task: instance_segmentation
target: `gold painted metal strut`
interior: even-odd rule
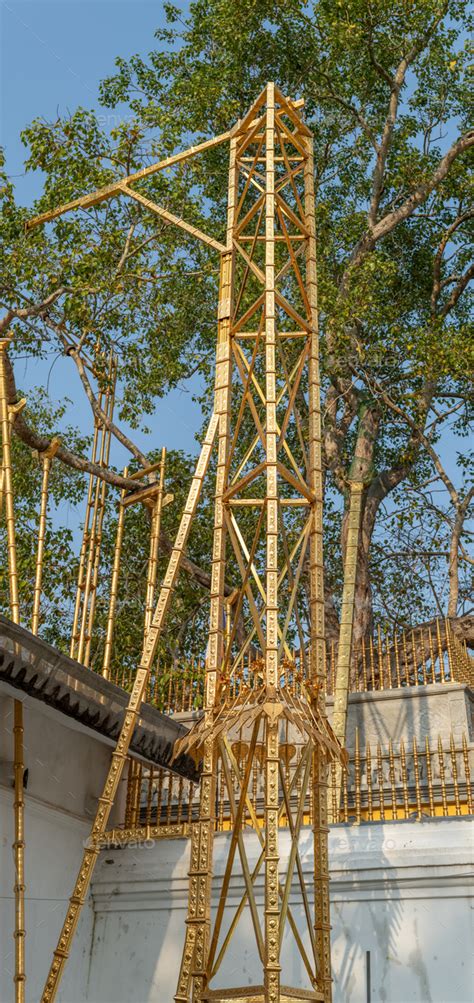
[[[184,551],[199,498],[204,477],[209,463],[217,429],[217,419],[213,413],[210,421],[177,535],[150,628],[146,637],[142,661],[138,669],[119,737],[92,827],[89,841],[84,853],[65,919],[41,999],[43,1003],[50,1003],[55,999],[60,980],[68,957],[72,941],[100,849],[100,839],[105,831],[145,693],[149,675],[165,618],[176,583]]]
[[[229,178],[228,244],[234,249],[230,290],[221,273],[219,317],[227,322],[218,332],[216,387],[225,395],[215,405],[221,415],[219,463],[217,473],[211,604],[204,717],[178,745],[175,753],[188,752],[203,762],[199,821],[192,826],[188,919],[175,1003],[249,998],[267,1003],[291,999],[331,1000],[327,839],[327,762],[341,753],[326,719],[324,696],[324,602],[322,564],[322,478],[312,142],[294,109],[270,83],[233,135],[237,140],[234,163],[232,148]],[[230,948],[233,935],[247,908],[264,977],[261,986],[212,989],[211,984]],[[211,917],[213,843],[215,826],[215,778],[219,771],[230,807],[232,834],[216,915]],[[315,915],[311,914],[298,849],[310,776],[315,869]],[[281,986],[281,944],[288,925],[309,984],[307,991]],[[299,638],[301,662],[307,666],[305,698],[291,697],[291,688],[282,684],[282,659],[292,658],[287,639],[293,629]],[[235,626],[224,632],[224,578],[229,552],[237,564],[242,581],[233,594],[233,616],[245,623],[246,637],[238,642]],[[288,747],[281,740],[289,725],[309,737],[304,763],[287,775],[280,765]],[[288,902],[297,877],[302,893],[312,949],[309,955]],[[251,874],[241,829],[247,812],[263,848],[257,866]],[[279,827],[282,810],[287,812],[292,840],[284,884],[280,879]],[[301,623],[299,582],[309,546],[310,616],[306,635]],[[256,762],[263,764],[263,815],[258,821],[248,790]],[[246,890],[235,912],[228,893],[238,857]],[[263,916],[258,906],[254,885],[261,867],[264,871]],[[256,644],[256,670],[242,671],[243,655]],[[233,754],[230,734],[244,736],[236,745],[246,757],[240,766]],[[304,240],[302,261],[292,250],[295,235]],[[296,169],[289,168],[292,142],[300,158]],[[290,324],[298,324],[292,349],[288,336]],[[301,412],[308,420],[307,442],[302,432]],[[303,173],[301,195],[294,179]],[[308,397],[301,390],[307,373]],[[239,688],[231,685],[238,671]],[[284,325],[285,343],[278,330]],[[232,918],[224,931],[226,914]]]
[[[312,708],[324,719],[326,715],[325,698],[325,650],[323,544],[323,480],[319,348],[317,275],[313,150],[311,138],[307,137],[305,142],[306,152],[304,175],[306,218],[309,233],[306,252],[307,288],[311,322],[309,363],[308,367],[309,389],[309,482],[316,500],[311,513],[310,558],[310,635],[309,639],[310,677],[313,683]],[[319,748],[315,747],[313,753],[312,786],[314,877],[314,928],[316,944],[316,954],[319,964],[319,981],[325,1003],[331,1003],[332,995],[330,937],[327,791],[328,787],[328,768]]]
[[[65,204],[43,213],[26,222],[26,230],[29,231],[38,225],[42,225],[55,219],[66,212],[80,208],[90,208],[117,195],[121,194],[124,185],[128,186],[135,182],[143,180],[156,173],[167,169],[218,145],[229,139],[229,133],[227,132],[165,159],[111,184],[88,195],[84,195]]]
[[[153,505],[151,519],[150,545],[147,574],[145,605],[144,636],[147,632],[153,619],[154,600],[158,567],[159,542],[160,536],[162,511],[164,499],[164,485],[166,454],[166,450],[164,446],[162,450],[159,471],[158,490]]]
[[[92,634],[94,622],[99,575],[102,534],[107,488],[106,482],[91,474],[89,480],[79,567],[73,623],[71,635],[70,656],[86,666],[90,664]],[[109,462],[111,439],[111,430],[101,418],[95,417],[92,453],[92,461],[105,468]],[[103,408],[106,419],[112,420],[115,399],[116,361],[112,355],[109,359],[107,388],[99,394],[99,406]]]
[[[14,939],[15,943],[15,970],[14,975],[15,1003],[24,1003],[26,975],[25,962],[25,868],[24,798],[23,703],[18,700],[13,700],[14,721],[13,725],[14,753],[14,845],[15,883],[14,887],[15,911]],[[0,419],[2,439],[2,491],[5,509],[7,536],[8,566],[11,617],[14,623],[20,623],[15,527],[10,442],[11,433],[7,389],[7,379],[5,355],[11,338],[0,339]]]
[[[54,437],[49,446],[41,455],[42,466],[43,470],[39,518],[37,551],[31,629],[32,633],[37,634],[39,629],[44,560],[44,553],[46,533],[47,515],[49,484],[52,462],[60,443],[58,438]]]
[[[107,621],[106,634],[102,667],[102,674],[105,678],[109,678],[113,644],[114,629],[118,595],[120,568],[124,531],[124,523],[125,511],[123,503],[126,489],[122,489],[118,510],[117,527],[110,590],[109,607]],[[123,473],[124,477],[128,477],[128,468],[126,467]]]

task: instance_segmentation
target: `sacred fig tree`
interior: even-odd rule
[[[469,251],[473,233],[472,168],[474,133],[468,124],[467,37],[471,26],[465,4],[451,0],[336,0],[268,2],[264,0],[196,0],[186,9],[166,3],[166,25],[155,32],[154,48],[146,55],[119,56],[115,73],[101,84],[100,101],[107,109],[128,109],[119,127],[105,131],[97,111],[80,109],[53,122],[33,121],[23,132],[28,169],[44,172],[44,192],[32,208],[19,207],[4,165],[1,194],[2,238],[0,281],[4,313],[0,326],[15,333],[10,355],[10,396],[16,399],[15,357],[40,356],[53,348],[70,356],[94,413],[98,414],[97,384],[107,380],[103,361],[111,348],[117,355],[120,406],[110,429],[138,467],[149,461],[133,440],[160,396],[197,373],[204,413],[209,406],[213,374],[217,264],[214,252],[125,199],[113,199],[24,234],[25,218],[117,180],[158,159],[226,130],[242,115],[270,78],[294,98],[304,98],[304,118],[314,134],[323,402],[327,627],[330,640],[337,637],[351,482],[363,482],[361,531],[356,584],[355,642],[370,635],[376,623],[392,628],[448,615],[456,634],[474,645],[474,622],[469,605],[469,521],[472,499],[466,438],[472,414],[473,343],[470,286],[474,271]],[[226,148],[219,147],[147,180],[147,192],[162,205],[220,239],[225,231]],[[210,581],[202,544],[211,542],[209,520],[203,520],[201,534],[192,542],[179,597],[181,623],[197,624]],[[24,446],[39,450],[47,434],[25,408],[13,430]],[[71,469],[91,471],[91,462],[72,434],[62,436],[58,457]],[[176,526],[177,514],[168,514],[162,542],[164,555]],[[119,471],[96,471],[119,488],[127,483]],[[179,483],[194,461],[181,455]],[[166,444],[166,429],[159,429],[157,445]]]

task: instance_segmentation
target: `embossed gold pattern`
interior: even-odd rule
[[[295,107],[270,83],[232,133],[229,175],[227,251],[222,257],[219,300],[215,411],[219,416],[219,453],[217,469],[209,642],[205,671],[203,716],[177,744],[174,754],[190,753],[203,767],[198,821],[193,824],[186,938],[175,1001],[249,999],[275,1003],[288,999],[331,1000],[326,797],[328,762],[343,760],[342,751],[326,719],[323,573],[322,568],[322,487],[313,177],[311,137]],[[253,989],[211,989],[244,909],[248,908],[262,969],[262,985]],[[307,994],[280,987],[280,948],[285,929],[290,928],[308,980]],[[214,831],[226,812],[232,834],[215,917],[210,912]],[[298,847],[308,791],[314,839],[316,905],[312,915]],[[310,948],[306,947],[290,907],[290,892],[297,879],[303,896]],[[280,875],[279,827],[284,816],[292,834],[290,857],[285,876]],[[242,829],[250,823],[262,845],[259,860],[251,874]],[[230,558],[238,568],[240,580],[229,603],[224,598],[224,570]],[[237,857],[246,889],[236,907],[228,893]],[[305,560],[309,560],[309,609],[304,627],[300,580]],[[262,871],[264,887],[263,912],[256,906],[255,881]],[[298,639],[301,665],[292,658],[291,637]],[[293,741],[306,744],[300,758],[287,738],[290,727]],[[241,446],[241,428],[246,427],[250,445]]]

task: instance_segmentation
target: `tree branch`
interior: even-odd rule
[[[347,271],[359,265],[368,253],[373,250],[379,240],[386,236],[400,223],[409,218],[446,177],[454,161],[474,145],[474,129],[468,131],[455,142],[441,160],[436,169],[429,179],[419,184],[399,208],[388,213],[377,223],[363,235],[355,247],[352,253],[346,273],[341,282],[344,286]]]
[[[446,247],[450,239],[459,227],[467,220],[474,217],[474,208],[459,215],[447,229],[439,243],[433,262],[433,285],[431,297],[431,309],[433,317],[436,312],[436,307],[442,287],[441,274],[442,261]]]
[[[42,316],[58,298],[68,291],[67,287],[60,287],[54,291],[39,304],[32,304],[23,308],[12,308],[8,309],[4,317],[0,319],[0,335],[9,329],[11,322],[15,319],[21,320],[36,316]]]
[[[109,418],[99,404],[94,394],[79,353],[73,349],[69,349],[68,354],[75,362],[80,378],[93,413],[96,419],[101,422],[130,453],[145,467],[148,465],[147,458],[125,433]]]
[[[92,474],[118,488],[131,490],[135,490],[140,486],[146,486],[135,479],[126,478],[116,472],[92,462],[71,451],[61,443],[56,452],[55,456],[68,466],[79,471]],[[29,425],[25,419],[23,410],[16,414],[13,424],[13,430],[16,436],[31,449],[43,454],[50,447],[52,439],[39,434]],[[5,352],[8,404],[13,405],[17,402],[18,396],[13,369],[7,352]]]
[[[377,156],[373,176],[372,193],[368,216],[368,222],[370,230],[375,226],[383,188],[386,163],[391,144],[397,117],[400,94],[405,81],[407,70],[424,48],[440,22],[446,11],[447,4],[445,4],[427,30],[413,45],[406,55],[401,59],[393,77],[375,60],[370,37],[368,45],[369,51],[369,56],[374,67],[390,86],[390,94],[387,114],[383,129],[381,141],[376,147]]]
[[[456,304],[464,290],[472,279],[474,278],[474,263],[472,263],[460,279],[458,283],[452,291],[440,314],[442,318],[446,317]]]

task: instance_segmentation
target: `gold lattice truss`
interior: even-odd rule
[[[322,517],[322,479],[312,138],[296,103],[285,98],[273,84],[268,84],[246,116],[229,132],[39,217],[29,227],[52,220],[63,212],[123,194],[204,242],[221,255],[214,406],[154,614],[148,617],[142,660],[137,670],[127,710],[42,997],[44,1003],[55,998],[113,804],[191,529],[204,478],[215,456],[215,496],[209,630],[205,673],[204,716],[181,746],[203,762],[198,821],[192,827],[188,916],[176,1001],[240,999],[276,1003],[286,1000],[331,1000],[330,941],[327,840],[327,777],[329,764],[342,760],[342,751],[326,719],[324,695],[325,658]],[[146,192],[135,187],[154,173],[224,141],[230,142],[227,229],[223,244],[155,204]],[[242,913],[249,912],[262,974],[257,986],[213,988]],[[217,765],[225,779],[233,823],[216,913],[211,915]],[[281,946],[288,930],[301,959],[307,987],[289,987],[281,967]],[[305,885],[298,845],[308,798],[314,851],[314,877],[311,890]],[[255,871],[250,872],[243,836],[243,825],[252,824],[262,847]],[[263,814],[257,819],[248,790],[258,762],[263,775]],[[239,859],[246,892],[236,907],[227,893]],[[284,813],[292,837],[288,860],[280,861],[279,823]],[[301,931],[291,908],[291,895],[295,883],[302,900],[305,930]],[[298,671],[304,682],[297,693],[291,684],[293,648],[299,650]],[[294,763],[289,751],[295,737],[305,745],[304,755]],[[263,903],[258,900],[256,880],[263,876]],[[240,736],[241,757],[235,757],[235,732]],[[234,586],[230,599],[224,592],[229,578]]]
[[[328,760],[339,757],[340,749],[324,717],[324,612],[321,521],[322,501],[319,371],[316,320],[316,264],[311,136],[298,111],[270,84],[232,135],[230,153],[227,254],[222,255],[216,381],[216,411],[219,423],[210,627],[206,673],[204,718],[179,747],[203,757],[200,818],[192,833],[190,887],[186,939],[176,1001],[250,998],[243,986],[211,989],[244,906],[248,902],[262,974],[261,986],[252,987],[251,998],[272,1003],[285,998],[330,1000],[329,914],[326,827],[326,772]],[[213,812],[218,757],[221,761],[234,828],[216,914],[211,921]],[[310,784],[315,862],[314,915],[303,877],[298,848],[304,804]],[[286,927],[291,930],[307,981],[306,992],[281,986],[280,951]],[[303,673],[308,683],[304,697],[298,699],[282,683],[282,666],[296,638],[302,657]],[[254,816],[248,789],[257,752],[264,765],[264,814],[260,824]],[[256,873],[250,874],[241,828],[246,811],[258,833],[263,852]],[[223,633],[223,575],[230,562],[238,571],[238,584],[233,595],[231,629]],[[284,882],[279,875],[279,815],[285,810],[291,830],[291,849]],[[288,725],[308,742],[297,769],[284,763]],[[251,647],[261,653],[240,689],[236,700],[227,695],[234,675]],[[234,912],[228,895],[237,849],[245,885],[245,895]],[[304,905],[306,936],[302,938],[288,902],[295,874]],[[248,747],[245,764],[239,766],[227,737],[238,727]],[[256,901],[255,882],[261,867],[264,872],[263,917]],[[307,575],[308,589],[302,589],[303,571]]]

